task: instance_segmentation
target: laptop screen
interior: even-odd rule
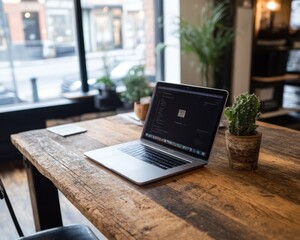
[[[153,94],[151,106],[147,118],[142,135],[142,138],[181,152],[187,154],[187,153],[195,157],[207,160],[209,156],[225,103],[228,95],[227,91],[223,90],[211,89],[192,86],[174,84],[162,82],[158,82]]]

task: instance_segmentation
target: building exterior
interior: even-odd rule
[[[54,57],[69,54],[74,54],[76,47],[76,41],[74,11],[74,4],[73,0],[2,0],[3,14],[7,19],[0,26],[0,51],[4,52],[10,44],[14,59],[43,58]],[[151,7],[153,4],[149,6],[149,2],[154,2],[151,0],[101,0],[81,0],[84,32],[86,52],[92,52],[104,50],[121,49],[133,49],[146,42],[145,19],[145,15],[144,6]],[[147,28],[147,32],[153,37],[153,26],[152,29]],[[7,58],[6,54],[1,54],[0,60],[4,60]],[[5,30],[7,27],[10,39],[5,36]],[[153,18],[153,14],[147,16],[149,23]]]

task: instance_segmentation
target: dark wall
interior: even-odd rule
[[[0,162],[4,161],[20,159],[21,156],[17,150],[12,144],[10,140],[10,135],[16,133],[36,129],[45,128],[47,119],[59,118],[63,118],[80,115],[86,113],[93,112],[97,111],[94,106],[93,98],[82,101],[76,101],[62,100],[61,102],[54,105],[47,105],[39,106],[37,103],[33,108],[27,109],[14,109],[7,111],[1,109],[0,114]]]

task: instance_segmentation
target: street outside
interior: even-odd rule
[[[52,58],[48,59],[25,61],[13,61],[14,70],[12,74],[9,62],[0,62],[0,84],[6,88],[14,91],[13,74],[14,74],[17,87],[17,96],[23,101],[33,102],[33,96],[31,78],[37,78],[37,83],[38,95],[41,101],[43,100],[60,97],[62,96],[61,85],[64,78],[70,77],[76,79],[79,77],[79,63],[78,56],[67,56],[69,57]],[[111,51],[90,53],[86,54],[87,70],[90,76],[95,75],[95,73],[101,74],[103,67],[103,59],[102,61],[103,54],[106,54],[107,60],[120,62],[126,60],[142,59],[144,57],[134,50],[122,50],[115,50]]]

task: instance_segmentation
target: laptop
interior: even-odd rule
[[[225,104],[228,96],[228,92],[224,90],[163,82],[157,82],[146,119],[144,123],[142,134],[139,140],[124,143],[90,151],[84,153],[87,157],[118,174],[139,185],[145,184],[199,167],[207,164]]]

